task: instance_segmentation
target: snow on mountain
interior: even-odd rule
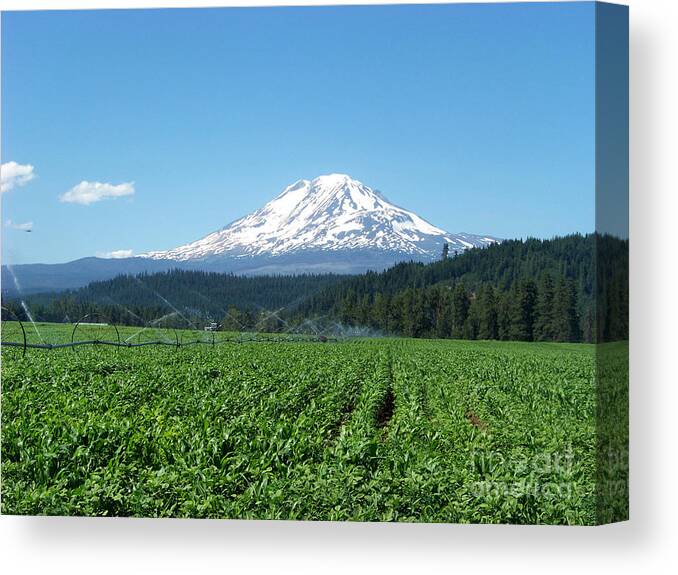
[[[394,205],[378,192],[351,177],[341,174],[329,174],[310,180],[300,180],[284,189],[281,194],[260,209],[197,241],[166,251],[148,252],[140,257],[181,261],[206,260],[230,257],[238,258],[287,256],[311,252],[361,251],[395,253],[426,260],[439,257],[444,243],[448,243],[451,252],[497,242],[497,238],[462,233],[452,234],[432,225],[414,213]]]

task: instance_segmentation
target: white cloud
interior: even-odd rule
[[[101,258],[116,259],[133,257],[133,249],[123,249],[121,250],[116,250],[108,252],[97,252],[96,256]]]
[[[106,199],[134,195],[135,191],[134,186],[134,182],[129,182],[116,185],[108,183],[82,181],[77,185],[61,195],[59,198],[61,202],[88,205]]]
[[[24,185],[36,177],[34,170],[34,166],[27,164],[19,164],[13,161],[0,165],[0,192],[4,193],[16,188]]]
[[[31,221],[23,223],[15,223],[8,219],[5,223],[6,227],[17,230],[30,232],[33,228],[33,222]]]

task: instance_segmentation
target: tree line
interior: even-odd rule
[[[511,240],[453,255],[441,245],[441,260],[429,263],[403,262],[383,271],[350,276],[314,275],[245,277],[218,273],[180,270],[120,277],[68,292],[33,296],[25,301],[37,321],[73,322],[89,313],[111,323],[143,326],[162,317],[167,327],[200,327],[214,321],[227,330],[286,331],[323,330],[335,325],[368,329],[380,334],[422,337],[572,342],[610,341],[628,338],[628,241],[608,236],[575,234],[548,240]],[[2,301],[12,313],[3,312],[3,318],[11,316],[27,319],[20,300]]]
[[[341,282],[328,286],[301,304],[297,313],[304,317],[334,318],[348,325],[367,325],[384,333],[414,337],[441,337],[535,341],[557,341],[588,342],[628,339],[628,240],[597,234],[573,234],[546,240],[536,239],[512,240],[451,255],[443,246],[440,260],[429,264],[414,262],[401,263],[381,273],[372,272],[347,278]]]
[[[572,280],[560,277],[556,282],[548,272],[538,282],[528,279],[514,283],[510,290],[501,291],[488,282],[471,291],[462,281],[419,288],[409,287],[392,295],[380,292],[360,296],[354,291],[348,291],[336,305],[332,313],[342,324],[350,326],[366,326],[383,333],[402,335],[407,337],[572,342],[593,340],[594,323],[592,314],[584,323],[584,329],[580,326],[576,288]]]
[[[257,276],[248,277],[222,273],[175,269],[162,272],[119,276],[109,280],[93,282],[82,288],[61,292],[34,295],[26,298],[25,302],[35,320],[51,322],[74,322],[86,315],[96,315],[113,324],[143,326],[164,316],[169,316],[162,322],[169,327],[183,328],[221,320],[230,308],[245,310],[254,317],[257,312],[294,306],[332,284],[342,281],[345,276],[330,274],[312,274]],[[19,299],[9,299],[2,304],[15,315],[23,320],[28,319]]]

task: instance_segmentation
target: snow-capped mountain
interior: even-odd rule
[[[387,263],[392,263],[394,258],[430,260],[440,257],[444,243],[449,243],[450,253],[496,242],[497,238],[462,233],[452,234],[432,225],[414,213],[390,203],[381,193],[346,175],[330,174],[310,180],[300,180],[284,189],[277,197],[258,210],[197,241],[166,251],[149,252],[140,256],[157,260],[194,261],[212,261],[225,258],[252,259],[266,258],[270,265],[277,259],[288,261],[295,255],[302,257],[314,253],[324,253],[327,261],[340,254],[389,255]]]
[[[284,189],[280,195],[258,210],[197,241],[166,251],[156,251],[122,259],[86,258],[60,264],[29,264],[13,266],[12,271],[2,265],[2,288],[10,292],[16,278],[25,293],[44,292],[81,287],[92,281],[106,280],[121,274],[151,273],[178,268],[253,275],[258,274],[331,273],[354,274],[372,270],[379,271],[405,260],[431,261],[440,258],[445,243],[449,244],[450,253],[499,241],[493,237],[460,233],[452,234],[432,225],[414,213],[390,203],[383,195],[347,175],[331,174],[308,180],[300,180]]]

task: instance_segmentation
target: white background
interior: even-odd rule
[[[482,572],[535,573],[612,572],[617,573],[678,572],[677,440],[678,396],[676,328],[678,226],[676,222],[678,147],[677,133],[678,3],[674,0],[629,0],[631,23],[631,521],[621,524],[596,528],[375,524],[352,524],[226,521],[0,517],[0,568],[6,573],[42,572],[51,573],[197,572],[392,573]],[[92,0],[0,0],[0,9],[248,5],[287,4],[273,1],[108,0],[100,3]],[[320,4],[311,0],[294,4]]]

